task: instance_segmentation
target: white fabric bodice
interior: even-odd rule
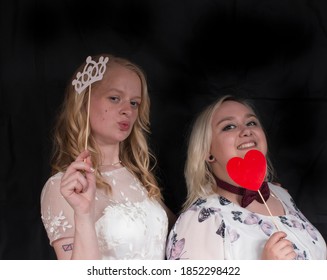
[[[96,215],[97,219],[95,227],[98,238],[99,248],[103,259],[164,259],[165,248],[168,225],[168,221],[166,213],[158,201],[149,198],[147,191],[133,175],[124,167],[112,171],[101,173],[105,179],[112,187],[112,192],[110,196],[105,194],[102,190],[97,190],[96,195]],[[41,194],[41,216],[51,244],[57,239],[67,237],[74,237],[74,211],[60,193],[60,181],[63,174],[59,173],[50,178],[46,183]]]

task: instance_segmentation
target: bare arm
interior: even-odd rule
[[[54,243],[54,248],[58,259],[100,259],[101,256],[99,251],[97,238],[95,228],[94,208],[96,184],[94,172],[91,166],[91,162],[89,152],[85,151],[79,155],[75,161],[68,168],[61,181],[61,193],[74,210],[74,215],[75,229],[74,238],[66,238],[58,240]]]
[[[62,238],[53,242],[53,247],[54,249],[58,260],[68,260],[72,259],[72,255],[74,243],[74,238]]]

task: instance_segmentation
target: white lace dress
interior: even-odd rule
[[[158,201],[149,198],[146,190],[136,178],[124,167],[111,171],[102,174],[112,187],[112,195],[109,197],[101,191],[97,189],[96,198],[96,229],[99,247],[103,259],[117,259],[121,260],[140,259],[164,259],[165,255],[165,248],[168,226],[168,219],[166,213]],[[51,246],[55,240],[66,237],[74,237],[74,213],[72,208],[63,197],[60,192],[60,181],[63,173],[57,173],[46,182],[41,194],[41,217],[49,238]]]

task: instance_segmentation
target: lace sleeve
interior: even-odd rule
[[[62,173],[58,173],[51,177],[45,184],[42,191],[41,196],[41,218],[45,228],[51,245],[55,240],[66,237],[74,237],[74,211],[65,199],[60,192],[60,184]]]

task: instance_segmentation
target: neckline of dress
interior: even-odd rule
[[[124,166],[111,170],[105,171],[100,171],[101,174],[105,174],[112,173],[124,170],[125,169],[127,168]]]
[[[287,204],[285,203],[280,199],[277,196],[274,192],[276,190],[271,190],[271,196],[278,200],[281,204],[283,208],[284,212],[284,214],[282,215],[277,215],[273,216],[274,218],[277,217],[285,217],[291,215]],[[266,215],[254,212],[247,209],[233,202],[221,195],[217,193],[213,194],[214,198],[216,196],[221,197],[227,200],[236,207],[237,207],[241,208],[243,212],[246,211],[253,214],[258,215],[262,217],[271,217],[270,215]],[[273,185],[273,189],[276,185],[272,184],[270,184]]]

